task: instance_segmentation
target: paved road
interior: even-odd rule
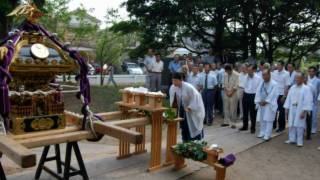
[[[120,160],[116,160],[115,157],[117,153],[117,143],[100,144],[83,141],[80,144],[90,179],[95,180],[112,180],[117,179],[140,180],[144,179],[161,180],[165,179],[172,180],[181,178],[207,167],[207,165],[192,161],[188,161],[188,167],[187,167],[180,171],[172,171],[172,167],[163,168],[162,170],[151,173],[147,173],[146,170],[148,165],[150,153],[143,154],[131,157],[128,159]],[[215,143],[223,147],[226,153],[232,153],[236,154],[264,142],[248,132],[240,132],[234,129],[219,126],[220,123],[216,121],[214,126],[210,127],[205,127],[205,133],[206,135],[205,140],[210,144]],[[20,173],[9,176],[8,179],[15,180],[28,179],[32,179],[35,172],[34,168],[26,170]],[[42,173],[41,179],[52,179],[46,173]],[[36,157],[40,158],[41,149],[36,149],[38,156]],[[163,138],[162,146],[164,154],[165,142],[165,138]],[[8,167],[13,165],[8,164],[8,160],[3,161]],[[55,164],[49,163],[50,168],[55,168]],[[148,152],[150,152],[150,144],[147,143]],[[62,152],[62,157],[64,157],[64,152]],[[74,178],[78,180],[82,178]]]
[[[123,85],[124,84],[135,84],[139,83],[140,84],[144,84],[145,82],[146,75],[114,75],[114,78],[117,84]],[[100,85],[100,75],[91,75],[89,76],[88,77],[91,85]],[[70,79],[72,83],[73,82],[77,82],[75,81],[75,77],[73,74]],[[109,78],[109,76],[105,76],[104,83],[105,84],[106,84]],[[63,80],[62,76],[58,76],[57,81],[61,81]]]

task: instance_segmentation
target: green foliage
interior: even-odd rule
[[[72,30],[73,35],[73,39],[71,40],[71,44],[78,44],[84,39],[89,41],[93,39],[94,39],[99,27],[99,23],[94,21],[96,21],[96,19],[90,15],[89,14],[90,11],[94,11],[92,10],[88,10],[84,8],[82,4],[81,7],[70,13],[70,14],[76,18],[79,23],[78,25],[69,27],[71,32]]]
[[[124,53],[126,46],[126,42],[124,37],[118,34],[112,32],[107,29],[101,31],[98,36],[96,45],[97,45],[96,51],[96,55],[97,59],[102,65],[106,63],[120,64],[123,57],[123,53]]]
[[[203,148],[207,146],[207,142],[203,141],[189,141],[191,142],[182,143],[178,143],[174,148],[174,153],[177,153],[175,154],[180,155],[186,158],[188,158],[192,159],[196,161],[202,161],[207,159],[207,153],[203,151]]]
[[[41,18],[39,23],[43,25],[47,29],[52,32],[54,32],[58,34],[58,36],[64,40],[63,37],[64,33],[67,31],[69,22],[71,18],[71,14],[68,9],[68,4],[71,0],[46,0],[44,6],[40,9],[46,14]]]
[[[175,109],[171,108],[168,108],[165,112],[164,110],[163,117],[168,121],[173,121],[177,116]]]
[[[262,52],[264,58],[271,62],[276,56],[276,51],[285,48],[291,53],[286,54],[285,58],[289,61],[300,61],[301,57],[305,56],[319,49],[320,45],[320,5],[320,1],[282,0],[249,0],[245,1],[241,0],[206,0],[196,1],[178,0],[174,1],[170,0],[164,0],[160,1],[152,0],[148,1],[142,0],[128,0],[124,3],[130,15],[132,21],[121,23],[115,28],[119,31],[126,32],[131,31],[128,27],[133,24],[135,28],[131,29],[138,31],[142,38],[141,45],[136,49],[135,54],[143,53],[145,49],[151,47],[160,49],[170,47],[187,46],[185,39],[186,37],[196,42],[193,47],[199,54],[203,48],[212,48],[217,56],[221,56],[230,52],[242,52],[244,60],[250,55],[254,57],[261,56],[257,53]]]

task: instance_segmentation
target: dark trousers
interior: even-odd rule
[[[214,97],[215,101],[214,102],[214,106],[215,110],[218,110],[222,115],[223,113],[223,98],[221,94],[221,93],[223,90],[219,87],[215,89],[214,93]]]
[[[248,129],[248,123],[249,115],[250,113],[251,126],[251,130],[255,131],[256,121],[256,110],[254,101],[255,97],[255,94],[250,94],[244,93],[243,100],[243,128]]]
[[[306,138],[307,140],[311,140],[311,136],[312,124],[312,112],[309,114],[308,112],[306,119]]]
[[[193,138],[191,137],[188,125],[187,118],[185,111],[183,106],[180,106],[179,111],[179,115],[182,119],[183,117],[183,121],[180,121],[180,126],[182,137],[183,142],[193,141],[195,140],[199,140],[203,139],[204,136],[203,129],[201,133]]]
[[[202,92],[202,96],[205,109],[205,122],[209,124],[213,122],[213,113],[214,97],[214,90],[212,89],[206,89],[208,90],[203,90]]]
[[[278,118],[276,115],[276,118],[273,125],[274,130],[277,126],[277,122],[278,124],[278,129],[280,130],[284,130],[286,125],[285,118],[285,110],[283,106],[284,104],[284,102],[281,102],[281,97],[282,99],[283,95],[280,95],[278,98],[277,102],[278,104]]]

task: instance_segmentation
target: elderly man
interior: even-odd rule
[[[201,140],[203,137],[203,121],[205,113],[203,102],[200,93],[190,84],[186,82],[182,81],[182,74],[174,73],[172,81],[173,85],[170,88],[169,95],[170,93],[170,101],[171,107],[175,101],[178,103],[178,115],[185,120],[180,122],[180,126],[182,135],[183,142],[186,142],[194,140]]]
[[[262,71],[262,75],[263,81],[259,86],[256,93],[255,100],[256,105],[258,109],[258,114],[260,121],[260,133],[257,138],[262,138],[267,141],[269,140],[272,134],[273,124],[276,115],[277,109],[277,102],[278,94],[277,85],[275,81],[271,80],[271,74],[270,70],[266,69]]]
[[[224,123],[220,126],[224,127],[225,126],[229,126],[229,124],[231,124],[231,128],[236,128],[237,110],[237,91],[239,84],[239,75],[237,72],[233,71],[232,66],[231,64],[226,64],[225,67],[225,71],[224,80],[222,86],[224,93],[223,99],[224,111]]]
[[[311,133],[314,134],[317,132],[318,120],[317,115],[318,109],[317,102],[316,98],[319,94],[320,92],[320,81],[318,77],[316,76],[317,70],[317,68],[312,66],[313,67],[309,67],[308,72],[309,76],[308,77],[308,84],[312,85],[314,88],[316,97],[315,96],[314,100],[314,104],[312,112],[312,126]]]
[[[303,139],[304,133],[306,126],[306,119],[307,115],[311,110],[312,112],[313,102],[313,97],[312,92],[310,88],[304,84],[304,74],[302,73],[297,73],[296,76],[296,84],[291,87],[288,94],[287,98],[284,104],[284,108],[286,109],[286,117],[288,118],[289,130],[289,139],[284,143],[290,144],[292,143],[297,144],[298,148],[303,146]]]

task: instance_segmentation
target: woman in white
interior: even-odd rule
[[[262,75],[263,81],[259,86],[256,93],[255,100],[256,105],[258,110],[257,117],[260,121],[260,133],[257,138],[262,138],[267,141],[269,140],[272,134],[273,124],[276,114],[278,105],[277,104],[278,94],[277,85],[275,81],[271,80],[271,74],[270,70],[266,69],[267,70],[263,70]]]
[[[298,147],[302,147],[303,145],[303,140],[304,132],[306,128],[306,119],[307,115],[311,110],[312,112],[313,104],[313,96],[312,91],[309,87],[304,84],[304,74],[302,73],[297,73],[295,78],[296,84],[291,87],[289,91],[289,93],[285,102],[284,107],[286,110],[286,117],[288,118],[289,130],[289,139],[285,142],[288,144],[292,143],[296,143]]]

